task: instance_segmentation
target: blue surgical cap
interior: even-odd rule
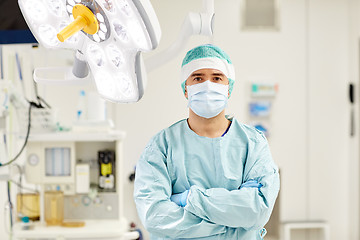
[[[234,67],[229,57],[223,50],[216,46],[208,44],[204,45],[201,45],[192,49],[188,51],[182,63],[181,74],[182,88],[185,94],[185,84],[188,77],[195,71],[206,68],[219,70],[228,78],[229,82],[229,94],[231,95],[233,88],[235,77],[235,72]]]

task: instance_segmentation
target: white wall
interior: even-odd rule
[[[348,205],[349,211],[353,212],[350,217],[349,226],[350,239],[359,239],[359,216],[360,218],[359,205],[360,200],[359,195],[360,186],[359,179],[360,166],[359,163],[359,137],[360,132],[359,115],[359,79],[360,63],[359,59],[360,55],[360,15],[358,14],[360,11],[360,1],[356,0],[350,0],[349,4],[350,37],[349,42],[349,80],[355,84],[355,103],[353,107],[355,121],[356,137],[351,138],[349,146],[350,163],[348,167],[351,186],[351,190],[349,194],[349,203]]]
[[[309,156],[309,197],[309,218],[314,219],[325,219],[329,221],[331,227],[333,239],[349,239],[349,223],[350,209],[346,208],[349,200],[351,188],[344,187],[350,185],[349,172],[349,117],[350,113],[348,102],[349,60],[349,14],[348,3],[343,1],[332,1],[318,0],[309,2],[309,65],[309,136],[308,140]],[[321,183],[319,185],[313,183]]]

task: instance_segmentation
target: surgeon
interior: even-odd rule
[[[232,91],[235,79],[234,67],[227,54],[218,47],[211,45],[201,45],[189,51],[183,61],[181,71],[182,87],[189,106],[189,117],[174,124],[158,133],[150,140],[137,164],[135,181],[134,198],[139,216],[146,229],[150,232],[152,240],[189,239],[262,240],[267,231],[263,228],[269,219],[279,191],[279,178],[278,169],[273,160],[265,136],[254,128],[241,123],[234,118],[229,118],[225,113],[225,108]]]

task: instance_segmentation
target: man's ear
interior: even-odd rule
[[[184,94],[186,98],[187,99],[188,99],[187,86],[186,84],[185,86],[185,90]]]

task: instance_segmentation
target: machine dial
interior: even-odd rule
[[[32,154],[30,155],[29,155],[28,159],[28,163],[32,166],[36,166],[39,162],[39,158],[36,154]]]

